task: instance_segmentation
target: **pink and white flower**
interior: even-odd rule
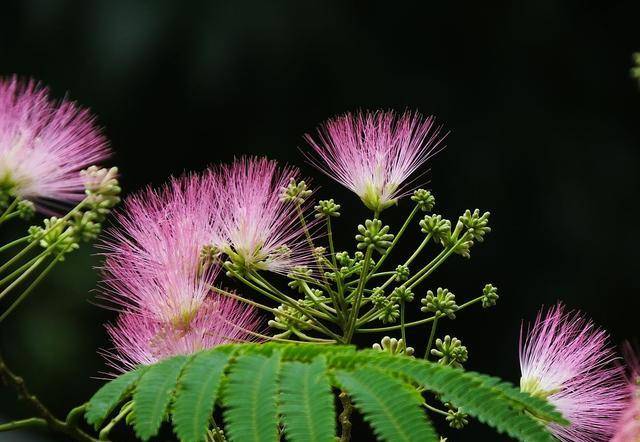
[[[434,117],[423,118],[419,113],[406,112],[400,116],[391,111],[368,112],[348,113],[326,121],[318,128],[316,136],[306,133],[305,138],[317,155],[317,159],[308,155],[309,160],[320,170],[358,195],[365,205],[374,212],[379,212],[397,203],[398,199],[412,192],[415,188],[415,180],[408,179],[442,148],[442,139],[439,128],[434,128]]]
[[[106,357],[115,368],[129,369],[139,363],[150,363],[176,354],[187,354],[227,342],[252,339],[257,325],[257,318],[252,307],[214,293],[220,268],[215,258],[206,252],[215,228],[212,190],[217,184],[213,175],[207,173],[174,179],[160,191],[147,189],[126,200],[123,210],[115,217],[119,227],[111,229],[103,243],[106,257],[103,269],[103,299],[122,312],[116,324],[106,327],[115,347],[115,353],[107,353]]]
[[[235,160],[232,164],[221,166],[215,173],[218,184],[215,188],[215,200],[218,208],[216,222],[217,229],[213,237],[212,245],[224,253],[241,271],[266,270],[278,273],[287,273],[294,267],[309,264],[313,259],[299,216],[305,216],[310,205],[306,203],[301,206],[295,201],[284,200],[281,196],[291,179],[298,180],[300,174],[296,168],[288,167],[279,168],[276,162],[265,158],[246,157]]]
[[[21,198],[35,200],[40,207],[62,202],[80,201],[84,196],[84,181],[79,172],[84,168],[104,160],[111,155],[105,139],[93,116],[87,109],[80,108],[76,103],[65,100],[56,101],[50,98],[48,89],[31,80],[24,81],[14,78],[0,80],[0,190]]]
[[[541,310],[532,326],[527,327],[526,337],[522,331],[520,341],[521,391],[545,398],[557,408],[570,423],[567,427],[550,423],[549,428],[559,440],[567,442],[589,442],[610,440],[615,428],[615,424],[626,406],[627,392],[622,368],[613,363],[616,358],[615,352],[608,344],[608,335],[580,313],[571,311],[567,312],[561,303],[545,311]]]
[[[640,361],[630,346],[628,345],[623,349],[628,366],[628,380],[627,385],[628,399],[626,408],[618,423],[615,434],[610,442],[636,442],[640,441]]]

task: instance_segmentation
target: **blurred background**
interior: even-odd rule
[[[469,207],[492,211],[492,232],[484,243],[474,247],[469,262],[455,255],[418,293],[420,298],[428,288],[447,287],[461,300],[477,296],[487,281],[500,287],[499,305],[486,311],[478,307],[461,312],[456,321],[444,321],[437,335],[452,333],[469,348],[468,368],[519,382],[517,343],[521,320],[533,318],[540,306],[563,300],[569,307],[582,309],[611,333],[614,344],[639,337],[640,257],[634,231],[640,215],[640,92],[638,82],[630,78],[631,54],[640,48],[638,1],[586,2],[582,1],[476,2],[383,2],[371,1],[283,2],[245,1],[229,2],[24,0],[3,3],[0,18],[0,75],[17,74],[34,77],[49,85],[57,97],[67,96],[93,109],[111,140],[125,193],[164,182],[169,175],[194,170],[244,154],[266,155],[298,166],[319,186],[318,197],[333,197],[344,207],[337,226],[343,248],[353,248],[355,227],[368,214],[355,196],[327,180],[302,159],[303,135],[329,116],[355,109],[413,109],[436,116],[448,131],[447,148],[432,161],[429,186],[437,197],[436,212],[454,219]],[[102,324],[115,315],[93,305],[100,257],[86,246],[57,269],[0,329],[0,349],[11,366],[26,378],[32,389],[60,415],[88,398],[100,385],[99,374],[106,366],[95,350],[109,347]],[[450,441],[506,440],[476,422],[460,433],[438,424]],[[0,390],[0,419],[25,417],[29,411],[4,386]],[[0,441],[56,441],[49,433],[0,433]],[[395,230],[411,207],[408,200],[382,215]],[[428,329],[412,330],[409,343],[423,352]],[[407,254],[420,238],[418,227],[404,239]],[[118,431],[113,439],[128,440],[128,432]],[[409,319],[421,315],[415,302]],[[355,440],[373,440],[365,431]],[[15,224],[16,233],[28,226]]]

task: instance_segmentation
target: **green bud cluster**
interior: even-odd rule
[[[446,335],[444,340],[437,338],[435,344],[436,348],[431,350],[431,354],[439,358],[437,362],[444,365],[451,365],[458,368],[462,368],[462,363],[466,362],[468,358],[468,352],[466,348],[459,339]]]
[[[452,407],[448,409],[446,418],[445,419],[451,428],[457,429],[461,429],[465,427],[468,423],[468,415],[460,409],[456,409]],[[451,406],[447,403],[446,405]]]
[[[459,220],[466,228],[469,235],[474,239],[480,242],[484,241],[484,235],[492,231],[488,225],[490,212],[486,212],[480,216],[479,209],[475,209],[472,213],[468,208],[459,219]]]
[[[29,238],[29,242],[38,241],[41,247],[47,249],[51,249],[52,253],[60,256],[60,260],[63,260],[64,255],[79,248],[78,242],[74,234],[74,229],[66,223],[56,217],[52,217],[44,220],[44,228],[39,226],[31,226],[28,230]]]
[[[385,324],[394,323],[399,317],[399,306],[397,302],[393,299],[389,298],[389,299],[386,298],[381,302],[377,317]]]
[[[411,197],[411,200],[414,201],[421,211],[426,212],[430,212],[435,205],[435,197],[428,191],[424,189],[417,189]]]
[[[389,336],[384,336],[380,343],[374,343],[372,348],[379,351],[385,351],[393,355],[401,355],[412,356],[414,353],[414,349],[411,347],[407,347],[403,339],[390,338]]]
[[[313,192],[307,188],[305,181],[296,182],[295,178],[292,177],[286,187],[283,187],[282,192],[280,196],[281,200],[287,202],[292,202],[296,204],[302,204]]]
[[[498,294],[498,288],[493,286],[492,284],[486,284],[483,290],[482,305],[483,308],[487,308],[495,305],[499,297]]]
[[[34,203],[28,200],[22,200],[19,201],[16,207],[18,214],[19,219],[27,220],[31,219],[34,215],[36,210]]]
[[[412,302],[414,298],[414,293],[408,287],[402,286],[398,286],[392,291],[391,296],[394,300],[398,301],[407,302]]]
[[[339,211],[341,206],[335,203],[333,199],[323,200],[318,201],[318,205],[314,206],[314,210],[318,213],[314,214],[316,218],[332,217],[339,217],[340,213]]]
[[[425,312],[432,312],[436,315],[441,316],[446,316],[451,319],[455,319],[455,313],[459,308],[455,301],[455,295],[445,288],[438,288],[435,295],[430,289],[427,293],[426,297],[421,299],[422,306],[420,311]]]
[[[374,249],[382,255],[390,245],[395,235],[388,233],[389,229],[389,226],[383,226],[381,220],[377,219],[366,220],[364,225],[359,225],[358,228],[359,233],[355,238],[358,242],[357,247],[359,250]]]
[[[84,180],[85,186],[85,192],[87,196],[85,204],[88,211],[94,212],[96,221],[101,222],[115,205],[119,203],[121,190],[117,178],[118,170],[115,166],[109,169],[92,166],[80,172]]]
[[[449,238],[451,234],[451,224],[449,220],[443,219],[441,215],[425,215],[423,219],[419,223],[422,232],[426,234],[431,234],[433,241],[437,243],[439,242],[444,244]]]
[[[291,306],[279,305],[274,313],[274,319],[268,321],[268,325],[273,328],[288,331],[293,327],[299,330],[305,330],[310,328],[311,320],[298,309]]]
[[[395,274],[395,280],[399,282],[402,282],[408,280],[410,273],[409,267],[404,265],[399,265],[396,267]]]
[[[297,266],[292,269],[292,272],[288,273],[287,277],[292,280],[287,285],[294,290],[298,290],[299,293],[305,293],[305,281],[311,279],[313,271],[306,266]]]

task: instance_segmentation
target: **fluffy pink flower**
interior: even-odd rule
[[[408,112],[398,115],[391,111],[363,112],[347,114],[328,120],[318,128],[316,137],[306,133],[305,138],[320,159],[308,158],[317,168],[358,195],[367,207],[374,211],[378,212],[396,203],[398,199],[409,194],[414,188],[413,181],[407,181],[425,162],[441,149],[441,143],[443,138],[439,136],[440,128],[434,128],[433,117],[423,118],[420,114]]]
[[[211,296],[204,301],[188,324],[182,325],[163,322],[154,317],[131,312],[122,313],[114,325],[107,325],[107,331],[114,344],[115,352],[105,354],[112,368],[120,372],[130,370],[141,364],[151,364],[175,355],[188,355],[198,351],[215,347],[222,344],[255,340],[253,332],[260,326],[255,311],[229,298]]]
[[[628,399],[627,406],[618,423],[615,434],[611,442],[636,442],[640,441],[640,361],[629,345],[624,347],[625,358],[629,367],[629,375],[627,385]]]
[[[608,334],[577,312],[567,312],[561,303],[546,311],[540,310],[533,325],[528,328],[526,338],[521,331],[520,344],[521,390],[545,398],[556,407],[571,424],[566,427],[550,423],[549,428],[559,440],[569,442],[592,442],[609,440],[615,428],[615,424],[625,407],[627,395],[623,371],[612,362],[616,357],[612,348],[608,346]]]
[[[297,202],[283,200],[281,196],[291,179],[299,179],[299,173],[297,169],[290,167],[279,168],[276,162],[265,158],[245,158],[235,160],[231,165],[223,165],[216,171],[218,184],[215,189],[216,203],[218,207],[216,224],[218,228],[213,238],[213,245],[227,255],[232,262],[244,270],[267,270],[279,273],[286,273],[296,266],[310,263],[313,258],[308,246],[299,218]],[[301,209],[304,214],[309,205],[304,203]]]
[[[40,205],[57,201],[67,202],[80,201],[84,196],[83,180],[79,170],[104,160],[111,154],[106,141],[90,112],[67,100],[55,101],[50,99],[48,90],[32,80],[22,81],[14,77],[6,80],[0,79],[0,189],[22,198],[36,200]]]
[[[215,229],[212,217],[214,208],[211,193],[216,183],[212,174],[187,176],[173,181],[158,192],[148,188],[127,200],[122,211],[117,216],[118,227],[111,229],[103,245],[106,257],[103,269],[104,299],[122,312],[116,324],[106,327],[115,347],[115,353],[105,354],[112,366],[121,369],[128,369],[140,363],[150,363],[176,354],[187,354],[226,342],[250,339],[258,323],[253,308],[215,294],[213,290],[220,268],[206,248]]]

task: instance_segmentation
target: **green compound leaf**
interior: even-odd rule
[[[175,433],[181,441],[190,442],[197,442],[205,440],[224,370],[229,360],[230,355],[214,350],[200,353],[190,360],[184,368],[177,386],[172,416]]]
[[[281,404],[280,408],[285,426],[285,433],[289,442],[334,442],[336,429],[334,399],[326,370],[326,362],[324,357],[320,356],[309,364],[300,362],[285,362],[282,367],[281,378]]]
[[[232,442],[275,442],[279,441],[278,428],[278,375],[281,363],[279,352],[275,352],[270,356],[245,354],[238,357],[235,364],[231,367],[223,398],[224,404],[227,408],[224,413],[224,418],[226,426],[225,433]]]
[[[472,372],[465,372],[459,369],[409,358],[381,358],[369,351],[359,352],[360,362],[370,366],[375,366],[388,372],[394,372],[407,377],[428,389],[442,395],[442,400],[451,402],[457,407],[463,408],[465,413],[475,417],[481,422],[489,425],[521,441],[532,442],[552,442],[557,441],[547,430],[544,424],[534,416],[536,412],[549,413],[547,407],[543,410],[527,408],[528,413],[523,412],[521,395],[517,394],[515,389],[507,394],[503,392],[508,390],[504,384],[497,389],[495,385],[487,384],[487,379]],[[533,406],[536,401],[527,401]],[[517,396],[520,400],[514,401]]]
[[[144,374],[139,381],[133,395],[133,421],[136,434],[139,438],[145,441],[156,435],[166,415],[175,390],[177,381],[183,367],[188,360],[186,356],[178,356],[160,362],[150,367]]]
[[[125,373],[104,385],[96,392],[90,400],[88,407],[85,413],[85,418],[89,424],[93,425],[97,430],[108,416],[116,407],[132,390],[135,384],[146,370],[146,366],[139,369]]]
[[[391,442],[410,442],[414,441],[435,442],[440,440],[421,407],[423,400],[420,394],[409,385],[377,369],[365,367],[350,371],[339,371],[334,374],[338,382],[353,398],[365,421],[369,422],[378,438]]]

